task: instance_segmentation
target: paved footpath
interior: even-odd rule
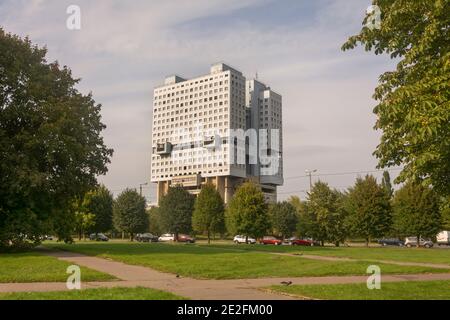
[[[296,299],[293,297],[260,290],[259,288],[275,285],[279,285],[282,281],[292,281],[292,284],[330,284],[363,283],[367,280],[367,276],[340,276],[318,277],[293,277],[223,280],[203,280],[179,277],[173,274],[160,272],[146,267],[130,265],[114,261],[71,252],[57,251],[42,251],[47,254],[58,258],[58,259],[113,275],[120,280],[105,282],[86,282],[82,284],[83,288],[118,287],[147,287],[166,291],[195,300],[233,300],[237,299],[256,300],[263,300]],[[58,291],[67,290],[64,283],[9,283],[0,285],[0,292],[49,291]],[[448,274],[421,274],[399,275],[388,275],[382,276],[382,280],[387,282],[410,281],[450,280],[450,273]]]

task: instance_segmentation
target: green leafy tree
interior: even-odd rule
[[[288,201],[296,210],[299,214],[302,209],[302,203],[301,199],[297,196],[291,196],[288,200]]]
[[[373,238],[384,236],[389,232],[392,224],[392,213],[389,199],[383,186],[379,185],[376,180],[372,175],[368,175],[364,178],[357,178],[354,187],[349,188],[345,203],[345,208],[348,213],[347,222],[349,228],[353,236],[365,238],[367,247]]]
[[[390,200],[391,197],[392,198],[394,191],[393,187],[392,186],[390,175],[388,171],[384,171],[383,174],[383,176],[381,184],[387,194]]]
[[[247,182],[239,186],[230,202],[226,211],[226,222],[229,232],[236,234],[241,234],[246,236],[246,243],[249,236],[256,238],[263,237],[270,228],[270,222],[268,214],[268,207],[265,201],[264,196],[260,188],[252,182]]]
[[[315,239],[321,238],[320,237],[318,229],[318,226],[316,222],[316,216],[313,211],[312,211],[308,201],[302,201],[297,209],[298,215],[298,221],[296,230],[298,236],[303,237],[309,237]]]
[[[162,225],[166,232],[174,233],[175,237],[176,242],[180,233],[190,233],[192,230],[192,217],[194,209],[195,197],[180,186],[169,187],[168,193],[162,198],[161,197],[159,211]]]
[[[223,200],[218,192],[213,185],[208,184],[203,186],[196,200],[192,220],[192,224],[195,231],[201,233],[207,233],[208,243],[210,243],[211,235],[218,233],[224,234],[225,226],[224,205]]]
[[[293,235],[296,230],[297,225],[298,221],[298,216],[296,208],[292,204],[287,201],[284,201],[269,205],[269,213],[273,234],[284,239]]]
[[[327,183],[319,181],[316,182],[308,195],[307,208],[309,224],[312,224],[312,228],[310,229],[310,233],[313,238],[322,242],[322,246],[325,241],[333,243],[337,246],[345,240],[346,235],[345,216],[345,212],[342,208],[342,194],[338,191],[330,188]]]
[[[127,233],[130,235],[130,240],[134,241],[134,234],[147,231],[148,225],[148,216],[146,210],[146,199],[133,189],[126,189],[116,199],[113,206],[113,220],[115,228],[120,232]]]
[[[71,209],[73,199],[82,197],[85,193],[96,186],[98,175],[105,174],[112,151],[105,146],[101,133],[105,128],[100,115],[101,106],[95,103],[91,95],[82,95],[75,87],[80,81],[73,78],[70,69],[61,66],[56,62],[50,63],[46,62],[46,50],[34,46],[27,38],[23,39],[7,33],[0,27],[0,249],[8,249],[39,244],[41,234],[55,233],[62,240],[70,241],[75,221],[75,212]]]
[[[317,232],[316,229],[315,216],[309,208],[307,201],[301,201],[298,196],[291,196],[288,201],[291,205],[295,207],[297,213],[298,219],[296,230],[297,235],[303,237],[310,237],[315,238]]]
[[[378,5],[382,13],[380,29],[364,27],[359,34],[351,37],[343,46],[343,50],[354,49],[359,43],[368,51],[374,51],[376,55],[385,53],[398,60],[397,68],[380,76],[380,83],[375,91],[374,98],[379,101],[373,112],[378,116],[375,128],[382,131],[381,142],[374,153],[379,159],[379,167],[405,165],[396,182],[404,182],[408,180],[423,181],[427,184],[431,184],[440,195],[446,196],[450,194],[450,102],[450,45],[449,24],[450,1],[446,0],[417,0],[413,1],[395,0],[374,0],[373,4]],[[366,18],[364,22],[371,18]]]
[[[161,216],[160,211],[158,207],[151,207],[147,212],[149,216],[149,232],[155,235],[160,235],[164,233],[164,228],[161,221]]]
[[[104,186],[102,185],[97,188],[93,190],[88,192],[84,197],[84,206],[87,212],[91,213],[95,216],[94,220],[94,224],[90,227],[90,231],[97,233],[110,231],[113,227],[113,194]]]
[[[75,229],[78,235],[79,240],[81,241],[84,236],[85,236],[87,231],[95,225],[95,215],[91,213],[80,211],[76,211],[75,214]]]
[[[394,220],[394,229],[399,235],[406,236],[417,236],[417,240],[421,237],[428,237],[433,238],[440,231],[442,225],[441,214],[439,208],[439,198],[431,188],[411,182],[407,182],[401,189],[396,192],[393,200]]]
[[[441,200],[440,211],[441,209],[442,221],[443,225],[442,227],[446,230],[450,230],[450,196],[448,197],[443,197]]]

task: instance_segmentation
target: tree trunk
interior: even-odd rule
[[[174,242],[178,242],[178,233],[177,231],[174,235]]]
[[[246,238],[246,244],[248,244],[248,236],[246,236],[245,240]]]
[[[78,236],[79,234],[79,241],[83,240],[82,239],[82,231],[80,228],[79,232]]]
[[[210,233],[209,229],[207,233],[208,239],[208,243],[209,245],[211,241],[210,237]]]
[[[338,247],[340,246],[340,242],[338,240],[336,243],[335,241],[335,246]]]
[[[122,240],[124,240],[125,236],[124,231],[122,231]]]
[[[417,240],[416,247],[419,248],[420,246],[420,235],[417,236]]]
[[[366,247],[369,247],[369,238],[364,239],[366,240]]]
[[[324,242],[325,241],[321,240],[321,246],[324,247]]]
[[[130,233],[130,241],[133,242],[134,240],[134,234],[132,233]]]

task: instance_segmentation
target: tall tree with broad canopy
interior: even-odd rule
[[[260,188],[255,184],[251,182],[246,182],[237,188],[237,189],[226,210],[226,222],[228,229],[228,231],[234,234],[244,235],[246,237],[246,241],[248,244],[248,237],[260,238],[263,237],[270,228],[270,221],[268,213],[268,207],[265,201],[264,196]]]
[[[72,209],[72,203],[75,198],[81,199],[85,193],[97,185],[97,176],[105,174],[113,151],[105,146],[101,133],[105,128],[100,115],[101,106],[94,101],[91,94],[83,95],[74,87],[79,83],[79,79],[74,79],[68,66],[61,67],[57,62],[48,63],[46,59],[46,49],[34,46],[28,38],[22,39],[17,36],[9,34],[0,28],[0,249],[8,250],[19,247],[28,247],[38,244],[42,235],[54,233],[62,240],[71,241],[71,233],[74,227],[75,213]]]
[[[284,201],[269,205],[269,213],[273,234],[283,239],[290,237],[295,233],[297,226],[298,220],[298,216],[296,208],[288,201]]]
[[[115,228],[120,232],[127,233],[130,235],[130,240],[133,241],[136,233],[146,232],[149,226],[148,217],[146,210],[146,199],[133,189],[126,189],[116,199],[113,206],[113,220]]]
[[[167,194],[161,198],[159,206],[159,212],[162,225],[166,232],[173,233],[175,236],[175,241],[178,241],[178,235],[181,233],[190,233],[192,230],[192,217],[194,209],[195,196],[191,194],[180,186],[173,186],[175,187],[170,187]]]
[[[103,185],[102,185],[97,188],[89,192],[84,196],[83,205],[85,207],[86,211],[94,215],[94,222],[89,230],[96,233],[105,232],[112,230],[113,226],[113,203],[114,201],[112,193]]]
[[[224,203],[219,193],[214,186],[210,184],[205,184],[202,188],[195,202],[194,210],[192,220],[193,230],[200,233],[206,233],[208,240],[208,245],[211,240],[211,235],[218,233],[223,234],[225,231],[225,226]]]
[[[375,238],[384,236],[390,231],[392,223],[392,215],[389,197],[384,187],[378,184],[375,177],[368,175],[364,178],[358,177],[353,187],[349,188],[345,201],[345,209],[348,213],[346,224],[351,232],[352,236],[365,238],[366,246],[369,246],[370,241]]]
[[[434,238],[441,229],[442,225],[442,219],[439,204],[439,198],[435,192],[430,188],[412,182],[408,182],[400,189],[395,193],[393,201],[394,223],[394,229],[397,234],[404,236],[417,236],[417,240],[421,237],[428,238]],[[416,245],[419,246],[419,241]]]
[[[320,240],[323,246],[325,241],[333,243],[337,246],[346,239],[345,212],[342,208],[342,199],[343,195],[338,191],[329,187],[327,183],[319,181],[316,182],[308,195],[308,199],[306,205],[306,209],[308,213],[305,218],[309,219],[306,223],[312,225],[309,234],[316,240]]]
[[[385,167],[403,165],[404,168],[395,182],[404,182],[408,180],[419,181],[431,186],[442,196],[448,196],[450,192],[450,43],[450,0],[416,0],[412,1],[396,0],[374,0],[373,4],[381,9],[381,29],[363,27],[359,34],[349,38],[342,48],[344,50],[354,49],[359,43],[368,51],[374,51],[376,55],[385,53],[398,60],[396,70],[386,72],[380,76],[380,84],[375,90],[374,98],[379,102],[374,111],[378,119],[374,128],[382,131],[381,142],[374,153],[379,159],[379,167]],[[371,18],[366,16],[364,24]]]

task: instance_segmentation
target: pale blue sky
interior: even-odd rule
[[[284,187],[280,188],[280,199],[296,194],[302,197],[309,184],[307,178],[289,179],[303,174],[306,168],[316,168],[321,173],[374,170],[377,162],[372,153],[378,142],[379,134],[372,129],[375,119],[371,111],[376,102],[371,99],[379,74],[394,67],[387,56],[376,56],[359,49],[349,52],[341,52],[340,47],[347,37],[359,31],[369,0],[174,0],[170,1],[70,0],[0,0],[0,24],[5,30],[22,36],[29,35],[33,42],[49,47],[48,58],[70,66],[75,76],[83,79],[79,87],[85,93],[92,91],[95,99],[103,105],[103,121],[108,127],[104,134],[107,144],[116,150],[107,175],[99,179],[116,193],[126,187],[136,187],[149,179],[150,169],[152,89],[161,83],[166,75],[175,73],[188,77],[208,73],[210,64],[223,60],[250,77],[258,72],[259,78],[283,95],[285,175],[287,179]],[[66,8],[71,4],[79,4],[82,14],[82,30],[70,32],[66,27]],[[340,188],[353,184],[355,175],[321,177],[333,186]],[[146,195],[152,202],[155,198],[154,188],[147,188]]]

